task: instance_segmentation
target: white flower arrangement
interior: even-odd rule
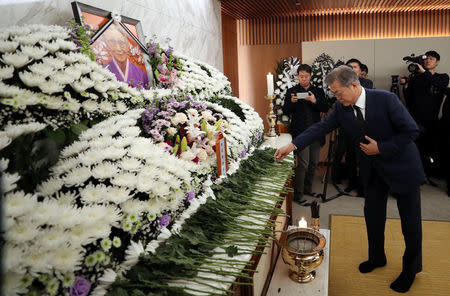
[[[77,47],[69,40],[68,30],[57,26],[30,25],[22,27],[12,27],[0,32],[0,57],[5,65],[0,68],[0,152],[20,136],[37,133],[47,128],[67,127],[98,115],[108,118],[82,132],[72,144],[63,148],[56,164],[50,168],[50,177],[37,185],[33,193],[27,193],[20,188],[21,176],[9,170],[9,159],[0,158],[0,168],[3,172],[2,185],[5,195],[3,202],[5,213],[3,220],[8,258],[5,264],[6,293],[13,295],[27,293],[33,279],[38,279],[45,287],[47,294],[55,293],[74,284],[76,276],[88,275],[96,286],[90,295],[104,295],[108,286],[136,262],[139,254],[152,252],[174,233],[178,233],[184,223],[209,197],[215,198],[211,188],[215,163],[215,153],[212,148],[215,137],[203,147],[199,144],[192,145],[178,157],[167,151],[167,145],[142,136],[142,128],[139,123],[143,109],[133,109],[152,101],[181,96],[202,101],[208,110],[190,110],[172,117],[166,133],[176,135],[176,125],[185,124],[190,140],[220,131],[226,135],[230,154],[230,174],[238,169],[240,159],[244,159],[255,149],[251,146],[262,137],[263,122],[254,109],[231,95],[230,84],[225,76],[216,69],[201,62],[179,55],[183,65],[180,79],[173,89],[138,90],[116,80],[115,75],[100,66],[83,54],[71,52]],[[233,101],[243,110],[244,120],[223,106],[207,101],[214,96]],[[120,262],[114,254],[124,243],[117,233],[125,233],[133,238],[123,252],[124,261]],[[193,156],[199,159],[198,163],[192,162]],[[19,77],[20,81],[11,81],[13,77]],[[201,130],[201,119],[206,120]],[[220,183],[225,176],[213,182]]]

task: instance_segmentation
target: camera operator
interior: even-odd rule
[[[400,79],[400,84],[404,86],[403,90],[405,98],[406,105],[410,113],[420,128],[420,134],[417,139],[417,143],[421,156],[427,178],[428,183],[432,185],[435,184],[429,180],[433,160],[432,156],[436,155],[436,145],[440,136],[437,132],[438,115],[440,106],[443,100],[444,93],[449,82],[449,76],[445,72],[444,74],[436,73],[436,69],[440,60],[440,55],[435,51],[429,51],[425,53],[426,58],[423,66],[419,63],[414,63],[417,67],[416,73],[411,74],[408,82],[405,77]]]
[[[308,64],[302,64],[298,67],[297,72],[299,83],[291,88],[288,89],[285,96],[285,102],[282,108],[284,114],[292,116],[289,131],[293,138],[294,138],[313,124],[320,121],[320,112],[328,112],[328,106],[323,89],[310,85],[312,69]],[[319,157],[320,147],[326,142],[323,136],[320,140],[315,141],[303,150],[296,150],[295,154],[296,160],[294,184],[294,193],[293,200],[299,204],[305,203],[304,194],[312,195],[312,184]]]

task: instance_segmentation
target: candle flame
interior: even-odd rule
[[[307,228],[307,222],[303,216],[299,222],[299,228]]]

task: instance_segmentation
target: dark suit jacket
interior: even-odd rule
[[[382,178],[394,192],[407,192],[423,183],[424,179],[423,169],[418,150],[414,142],[419,133],[417,125],[395,94],[382,90],[374,90],[366,89],[366,107],[365,111],[366,129],[366,135],[377,141],[380,155],[366,156],[359,148],[359,144],[363,139],[360,128],[357,122],[352,108],[345,107],[337,101],[333,110],[327,118],[313,125],[293,140],[293,144],[299,149],[303,149],[316,139],[340,126],[350,135],[355,146],[360,168],[360,173],[364,187],[367,187],[371,174],[376,174]]]

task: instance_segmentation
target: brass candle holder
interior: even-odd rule
[[[278,135],[276,129],[276,116],[273,110],[273,100],[274,100],[276,96],[274,95],[268,95],[264,97],[269,100],[270,100],[270,108],[269,113],[267,116],[267,120],[269,124],[269,129],[267,135],[269,137],[277,137]]]
[[[289,277],[294,281],[298,283],[306,283],[310,282],[314,279],[316,274],[315,269],[322,263],[324,256],[324,248],[326,244],[326,238],[319,232],[310,228],[295,228],[290,230],[283,232],[280,239],[280,243],[282,246],[282,257],[284,262],[289,265]]]

